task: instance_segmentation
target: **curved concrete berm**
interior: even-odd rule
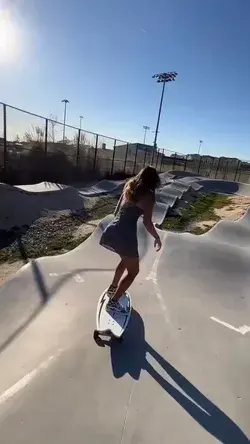
[[[101,180],[101,181],[93,183],[90,185],[82,187],[78,185],[75,185],[74,188],[78,190],[78,192],[85,196],[95,196],[104,195],[111,192],[115,191],[124,185],[124,180],[119,181],[111,180]],[[70,188],[70,186],[62,184],[47,182],[36,183],[38,184],[26,185],[20,185],[15,187],[28,192],[42,192],[57,191],[61,189]]]
[[[20,227],[25,225],[29,225],[37,219],[45,215],[47,211],[55,212],[60,211],[74,211],[79,209],[83,209],[87,199],[87,197],[82,197],[77,193],[75,189],[71,187],[67,187],[50,191],[33,191],[33,185],[31,186],[29,191],[19,189],[19,188],[3,184],[0,184],[0,230],[10,230],[14,227]],[[35,185],[34,190],[38,189]]]
[[[27,225],[28,226],[37,219],[48,212],[69,211],[83,211],[90,198],[106,195],[117,195],[121,194],[124,185],[124,181],[103,180],[91,186],[82,188],[46,182],[42,182],[37,184],[27,185],[12,186],[0,183],[0,230],[9,230]]]
[[[34,221],[50,212],[67,211],[65,212],[80,211],[84,211],[85,207],[90,204],[92,198],[100,197],[104,195],[117,196],[121,195],[125,181],[103,180],[89,187],[82,188],[46,182],[31,185],[13,186],[4,184],[0,184],[0,230],[4,231],[8,231],[22,227],[28,228]],[[178,198],[181,198],[183,193],[190,187],[187,185],[183,185],[182,191],[176,188],[175,184],[171,183],[168,175],[164,172],[161,176],[162,188],[158,193],[157,200],[159,204],[156,208],[154,216],[154,222],[161,225],[169,208],[173,206]]]
[[[249,444],[250,428],[249,422],[250,400],[249,384],[250,366],[249,344],[250,338],[250,251],[247,247],[246,217],[233,224],[228,235],[228,223],[222,223],[205,235],[199,236],[159,232],[163,241],[163,249],[157,254],[141,220],[138,225],[141,272],[130,289],[133,306],[133,313],[122,344],[104,342],[96,344],[93,339],[97,300],[109,283],[118,259],[115,255],[99,246],[100,234],[113,216],[107,216],[88,240],[73,251],[62,256],[40,259],[27,265],[0,289],[0,433],[1,443],[21,444],[68,443],[81,444],[85,443],[98,444],[178,443],[206,444],[221,442],[225,444]]]
[[[183,176],[177,180],[185,184],[192,186],[199,186],[200,191],[207,193],[211,192],[225,194],[236,194],[246,196],[250,196],[250,184],[245,184],[245,183],[215,179],[202,178],[201,176],[188,176],[190,175],[185,176],[185,172],[183,172]]]

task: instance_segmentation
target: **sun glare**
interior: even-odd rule
[[[0,10],[0,63],[7,61],[13,61],[17,58],[19,54],[20,46],[19,36],[17,24],[15,22],[12,18],[10,12],[5,10]]]

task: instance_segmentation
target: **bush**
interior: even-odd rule
[[[36,183],[44,181],[64,183],[70,183],[76,181],[84,181],[90,178],[100,177],[100,170],[97,158],[95,170],[93,170],[94,160],[92,156],[87,156],[81,159],[81,163],[77,166],[75,157],[67,155],[62,151],[47,153],[46,157],[45,155],[44,148],[41,143],[34,143],[31,149],[23,151],[18,155],[13,156],[9,154],[8,157],[6,172],[0,175],[0,180],[6,183],[13,184],[19,184]]]

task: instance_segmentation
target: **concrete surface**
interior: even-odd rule
[[[106,195],[115,196],[121,196],[125,181],[103,180],[88,187],[76,187],[46,182],[42,182],[38,184],[30,185],[12,186],[4,184],[0,184],[0,230],[8,231],[22,227],[29,227],[34,221],[50,212],[67,211],[65,212],[82,211],[90,204],[91,198],[94,198]],[[154,222],[161,225],[169,208],[174,206],[177,199],[182,197],[183,194],[190,186],[185,184],[182,191],[176,188],[166,172],[161,175],[162,188],[158,195],[157,200],[159,204],[155,211]]]
[[[141,271],[130,290],[134,310],[122,344],[104,342],[96,345],[92,336],[95,325],[96,304],[101,293],[109,283],[118,260],[114,254],[100,247],[98,243],[102,231],[112,216],[105,217],[90,238],[73,251],[58,257],[39,259],[25,266],[0,291],[0,442],[4,444],[84,443],[131,444],[159,442],[168,442],[172,444],[205,444],[219,442],[227,444],[249,444],[250,428],[249,421],[250,399],[250,359],[249,355],[250,325],[249,269],[250,263],[249,237],[250,217],[248,213],[244,218],[231,224],[222,221],[209,232],[201,236],[159,232],[163,241],[163,249],[157,254],[153,248],[153,243],[140,220],[138,230]]]
[[[83,209],[88,198],[86,197],[82,197],[71,187],[67,187],[56,190],[48,191],[40,191],[32,192],[33,186],[29,186],[29,191],[19,189],[19,188],[3,184],[0,184],[0,230],[10,230],[14,227],[20,227],[25,225],[29,225],[41,216],[46,215],[48,211],[56,212],[57,211],[73,211]]]
[[[183,171],[183,176],[177,180],[181,182],[187,184],[191,186],[199,186],[200,190],[205,193],[214,192],[214,193],[231,194],[236,194],[246,196],[250,196],[250,185],[245,183],[229,181],[217,179],[205,179],[200,176],[191,176],[189,175],[185,176]]]

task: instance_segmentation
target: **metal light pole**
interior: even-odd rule
[[[70,102],[66,99],[63,99],[62,102],[64,102],[65,106],[64,104],[64,117],[63,132],[63,143],[65,139],[65,132],[66,118],[66,114],[67,104]]]
[[[175,81],[175,79],[177,76],[178,75],[177,72],[166,72],[168,73],[164,73],[156,74],[152,77],[155,78],[157,78],[157,83],[163,83],[163,84],[160,103],[157,121],[155,134],[154,143],[154,148],[158,147],[157,146],[157,142],[158,132],[161,114],[162,107],[165,89],[165,84],[168,82]]]
[[[144,132],[144,136],[143,143],[145,146],[146,139],[146,135],[148,130],[149,132],[150,128],[151,127],[145,125],[144,127],[143,125]]]
[[[201,147],[203,143],[203,142],[201,139],[199,142],[198,153],[199,156],[200,154]]]
[[[79,116],[80,122],[80,129],[81,131],[82,124],[83,116]]]

